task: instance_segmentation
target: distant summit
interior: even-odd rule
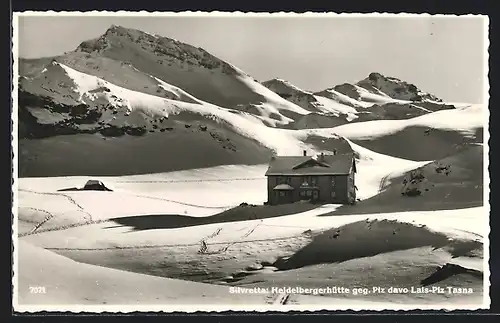
[[[294,124],[289,126],[294,128],[331,127],[348,122],[388,119],[406,119],[422,115],[428,112],[454,108],[454,106],[444,103],[438,98],[431,94],[423,92],[414,85],[392,77],[386,77],[379,73],[371,73],[367,78],[354,84],[345,83],[313,93],[299,88],[288,81],[277,77],[261,83],[262,85],[273,91],[283,98],[311,112],[309,115],[296,119]]]
[[[355,84],[375,94],[379,94],[381,92],[394,99],[412,101],[421,101],[428,100],[438,102],[442,102],[442,100],[431,94],[421,91],[418,87],[413,84],[406,82],[394,77],[388,77],[376,72],[373,72],[366,78]]]
[[[318,111],[318,105],[319,103],[315,97],[309,92],[301,89],[287,81],[279,78],[274,78],[272,79],[261,83],[265,86],[265,87],[276,93],[283,98],[309,111],[313,111],[314,112]]]
[[[159,55],[165,55],[172,61],[183,62],[190,65],[196,65],[211,69],[222,68],[223,72],[227,74],[237,73],[234,67],[210,54],[200,47],[195,47],[191,45],[180,42],[172,38],[158,36],[135,29],[112,25],[105,33],[98,38],[82,42],[75,51],[91,53],[108,51],[112,52],[115,56],[119,53],[125,57],[134,53],[139,54],[142,50]]]

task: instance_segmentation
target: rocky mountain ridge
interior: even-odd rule
[[[417,90],[418,98],[407,94],[415,92],[413,87],[386,77],[376,76],[383,81],[373,83],[369,89],[358,84],[344,84],[313,93],[301,89],[282,79],[276,79],[260,83],[243,71],[200,48],[173,39],[113,25],[102,36],[81,43],[75,50],[56,57],[19,60],[18,103],[19,138],[23,140],[22,155],[34,161],[33,151],[38,151],[36,140],[54,141],[48,147],[55,153],[66,146],[65,141],[73,142],[73,151],[98,149],[117,150],[118,141],[123,149],[137,150],[135,138],[141,138],[141,147],[148,146],[150,150],[178,148],[181,141],[183,147],[205,147],[220,157],[209,165],[221,164],[223,160],[235,163],[252,161],[261,162],[276,152],[275,135],[290,143],[284,154],[300,153],[291,134],[268,130],[280,128],[293,129],[329,128],[349,123],[371,120],[396,119],[407,119],[439,110],[455,108]],[[390,82],[406,87],[406,91],[382,93]],[[313,149],[314,141],[303,140],[304,148]],[[163,165],[154,166],[155,171],[161,171]],[[75,139],[82,134],[86,139]],[[416,101],[402,100],[407,97]],[[50,174],[58,171],[51,168]],[[201,163],[195,167],[207,166]]]

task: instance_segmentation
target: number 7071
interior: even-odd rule
[[[46,292],[46,288],[43,286],[31,286],[29,287],[30,293],[35,294],[45,294]]]

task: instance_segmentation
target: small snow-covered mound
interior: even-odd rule
[[[367,257],[399,250],[405,250],[428,246],[440,248],[450,245],[448,237],[440,233],[430,231],[426,228],[396,221],[384,220],[377,220],[371,221],[367,220],[352,223],[328,230],[315,237],[312,242],[296,252],[292,256],[278,260],[274,266],[281,270],[286,270],[324,263],[336,263],[358,258]]]

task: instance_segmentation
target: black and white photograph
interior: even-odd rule
[[[181,12],[31,12],[13,13],[13,133],[13,307],[16,312],[125,312],[272,311],[462,309],[489,309],[489,198],[488,17],[479,15]]]

